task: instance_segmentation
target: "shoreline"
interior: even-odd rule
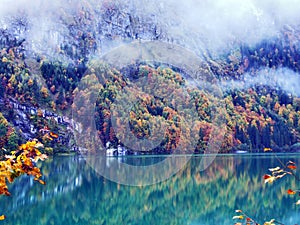
[[[146,152],[135,154],[114,155],[107,155],[106,156],[105,151],[93,152],[81,154],[80,152],[74,155],[88,156],[89,155],[102,155],[109,158],[113,158],[132,157],[159,157],[180,156],[208,156],[206,157],[218,155],[219,156],[258,156],[265,155],[263,156],[270,155],[275,155],[279,156],[288,155],[300,155],[300,150],[297,151],[287,151],[289,152],[283,151],[279,151],[259,152],[230,152],[226,153],[222,152],[212,153],[182,153],[178,152],[170,153],[157,153],[153,152],[149,153],[144,153]],[[58,156],[71,156],[75,154],[69,153],[71,154],[66,153],[67,154],[55,154]]]

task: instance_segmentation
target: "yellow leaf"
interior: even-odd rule
[[[8,159],[12,159],[12,160],[16,158],[15,155],[5,155],[5,158]]]
[[[2,61],[4,63],[8,62],[8,60],[5,56],[4,58],[3,56]]]
[[[34,166],[33,161],[43,160],[47,158],[47,155],[43,154],[39,151],[38,151],[37,147],[41,147],[36,140],[34,140],[24,144],[19,147],[19,150],[11,152],[11,156],[6,156],[6,161],[0,161],[0,195],[5,195],[10,196],[10,192],[8,191],[7,182],[13,182],[15,178],[25,174],[33,176],[35,180],[42,184],[46,183],[40,179],[42,176],[40,169]]]
[[[264,148],[264,152],[272,151],[272,149],[270,148]]]
[[[0,217],[0,221],[5,220],[6,216],[5,218],[5,215],[1,215]]]
[[[41,155],[37,155],[33,160],[35,162],[39,161],[39,160],[43,161],[49,157],[45,154],[39,154]]]
[[[240,219],[240,220],[244,219],[244,216],[240,215],[241,216],[235,216],[231,219]]]
[[[37,143],[35,146],[35,148],[44,148],[44,145],[41,143]]]
[[[0,172],[0,177],[6,177],[6,178],[10,177],[11,173],[12,172],[6,171],[1,172],[3,171]]]
[[[272,221],[266,222],[265,221],[264,225],[277,225],[275,223],[275,219],[270,220]]]
[[[277,168],[270,168],[269,171],[272,172],[280,170],[280,167],[275,167]]]
[[[282,173],[284,174],[278,175],[274,178],[279,179],[280,179],[284,177],[286,174],[287,173]]]

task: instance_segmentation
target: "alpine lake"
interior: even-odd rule
[[[284,163],[292,161],[300,166],[300,154],[251,154],[218,155],[206,170],[202,170],[200,164],[204,157],[200,155],[192,155],[182,168],[167,179],[148,185],[127,185],[119,184],[103,177],[87,157],[93,157],[98,165],[102,163],[106,169],[111,168],[118,172],[118,167],[114,167],[114,163],[132,165],[139,168],[160,163],[172,156],[138,156],[112,157],[103,157],[97,161],[97,156],[55,156],[39,164],[47,185],[42,185],[33,181],[31,177],[23,176],[8,186],[12,197],[0,196],[0,213],[6,215],[6,219],[0,222],[0,224],[23,225],[61,225],[89,224],[106,225],[114,224],[139,225],[180,225],[184,224],[195,225],[232,225],[240,221],[232,219],[238,209],[242,210],[261,224],[274,218],[286,225],[300,224],[300,206],[295,204],[300,198],[296,195],[287,195],[287,189],[300,189],[300,182],[292,176],[286,176],[271,184],[265,183],[263,178],[264,174],[270,174],[269,168],[280,166],[280,161]],[[121,169],[117,175],[122,176]],[[180,158],[185,156],[175,156]]]

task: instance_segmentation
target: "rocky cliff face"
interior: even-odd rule
[[[77,147],[75,143],[74,137],[72,133],[73,127],[69,122],[72,121],[66,117],[60,116],[55,113],[50,111],[37,108],[29,104],[22,104],[14,99],[10,98],[0,100],[1,111],[7,119],[8,122],[13,126],[15,131],[19,137],[18,144],[27,141],[35,139],[40,139],[41,142],[45,143],[45,147],[57,148],[54,152],[66,152],[76,151]],[[6,149],[9,150],[14,150],[12,149]],[[5,146],[5,143],[2,144]],[[51,153],[52,151],[47,153]]]

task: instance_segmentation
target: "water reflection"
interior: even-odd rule
[[[110,180],[120,184],[124,184],[132,186],[144,186],[164,181],[175,174],[179,171],[187,165],[193,155],[177,155],[155,156],[145,156],[123,157],[107,157],[102,155],[94,156],[96,155],[85,156],[86,161],[97,173]]]
[[[218,224],[233,225],[232,217],[235,209],[242,209],[261,221],[275,218],[287,225],[292,225],[300,222],[300,208],[292,204],[296,201],[295,197],[286,195],[286,190],[291,187],[299,187],[296,181],[287,177],[272,185],[263,185],[262,176],[269,167],[274,167],[279,164],[274,157],[262,156],[219,156],[206,171],[200,171],[199,163],[202,157],[194,156],[183,170],[173,176],[167,181],[144,187],[134,187],[119,185],[104,179],[100,176],[80,157],[57,157],[42,164],[42,169],[45,175],[47,185],[43,186],[35,183],[27,177],[22,178],[10,186],[12,197],[0,197],[0,212],[8,215],[5,224],[65,224],[152,224],[195,224],[207,225]],[[136,158],[139,165],[143,162],[158,162],[164,159],[149,159],[150,161],[140,158]],[[300,156],[293,155],[281,160],[293,160],[300,164]],[[132,163],[133,158],[123,159],[125,163]]]

